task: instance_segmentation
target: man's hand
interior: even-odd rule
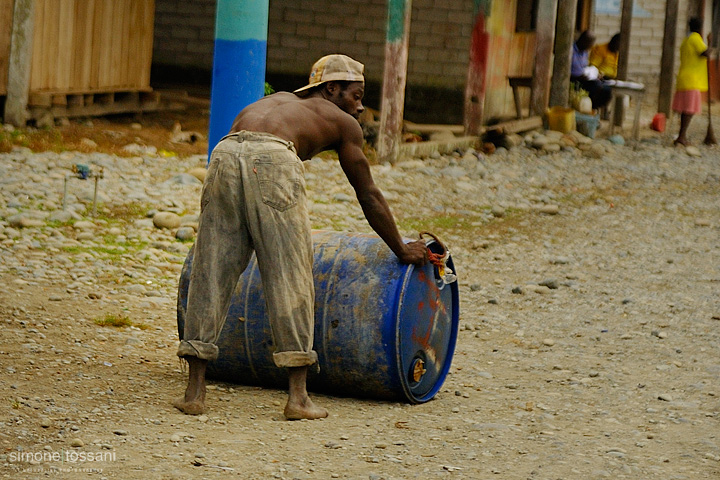
[[[402,253],[398,255],[400,262],[406,264],[412,264],[418,266],[424,266],[428,261],[428,251],[424,241],[419,240],[405,244],[404,243],[404,248]]]

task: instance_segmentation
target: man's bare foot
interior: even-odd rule
[[[205,406],[204,401],[196,400],[186,401],[185,397],[181,397],[173,402],[173,406],[188,415],[199,415],[205,413]]]
[[[307,393],[306,384],[308,365],[301,367],[294,367],[288,368],[289,376],[289,394],[287,403],[284,410],[284,415],[288,420],[315,419],[324,418],[328,416],[328,411],[321,407],[315,406]]]
[[[172,405],[184,413],[190,415],[199,415],[205,412],[205,401],[206,389],[205,376],[207,361],[199,359],[196,357],[183,357],[188,361],[189,369],[189,373],[188,384],[184,396],[174,401]]]
[[[674,145],[677,146],[677,145],[688,146],[690,145],[689,141],[685,138],[681,138],[679,137],[674,141]]]
[[[306,419],[311,420],[325,418],[328,416],[328,411],[324,408],[314,405],[309,397],[305,397],[304,401],[296,401],[293,399],[289,399],[285,407],[284,412],[286,419],[291,420],[297,420]]]

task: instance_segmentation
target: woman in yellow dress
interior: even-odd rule
[[[698,18],[691,18],[689,22],[690,34],[682,42],[680,48],[680,65],[676,81],[676,91],[674,95],[672,107],[673,111],[680,113],[681,117],[680,130],[674,144],[689,145],[686,135],[693,115],[700,113],[702,109],[701,92],[708,91],[708,72],[707,68],[708,48],[701,35],[702,21]]]

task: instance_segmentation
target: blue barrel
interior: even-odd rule
[[[421,403],[432,399],[440,389],[449,371],[456,342],[459,319],[458,285],[454,280],[452,259],[446,254],[446,271],[430,263],[421,268],[401,264],[378,236],[315,230],[313,234],[314,254],[315,314],[314,349],[318,352],[320,371],[311,368],[308,377],[308,388],[313,391],[357,397],[400,400]],[[235,288],[224,327],[218,340],[219,358],[208,365],[207,378],[237,383],[287,389],[287,369],[275,367],[272,358],[274,347],[256,260],[254,256]],[[191,249],[182,270],[178,298],[178,329],[182,339],[193,253]],[[443,254],[446,248],[434,240],[427,247],[436,254]]]

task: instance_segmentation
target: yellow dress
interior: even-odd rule
[[[707,57],[700,55],[707,50],[707,46],[699,33],[694,32],[684,39],[680,47],[680,67],[677,75],[676,90],[681,91],[697,90],[704,93],[708,88]]]

